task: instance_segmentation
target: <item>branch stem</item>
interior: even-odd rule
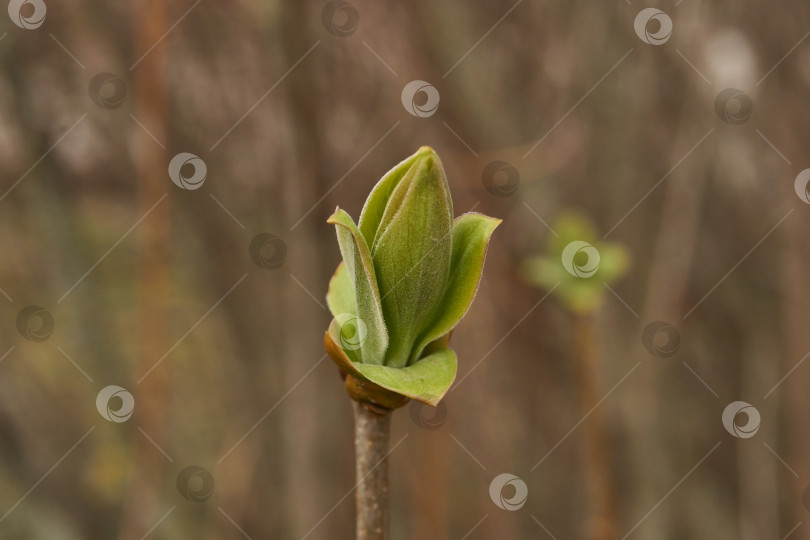
[[[390,427],[390,410],[377,410],[352,399],[355,422],[355,444],[357,485],[356,494],[357,519],[356,523],[357,533],[356,540],[384,540],[388,538],[389,520],[389,500],[388,460]]]
[[[599,369],[600,359],[595,321],[592,314],[576,314],[574,318],[574,328],[576,355],[578,360],[577,371],[582,411],[592,411],[589,420],[582,425],[585,448],[585,471],[589,489],[592,514],[590,538],[597,540],[616,540],[617,536],[617,516],[616,489],[612,472],[611,443],[607,420],[603,410],[597,406],[602,392],[599,380]]]

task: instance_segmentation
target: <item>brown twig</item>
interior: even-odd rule
[[[389,488],[387,455],[389,451],[390,410],[377,408],[352,400],[355,422],[355,444],[357,485],[356,492],[357,519],[356,524],[357,529],[356,536],[357,540],[383,540],[388,537],[389,519],[389,504],[388,500]]]

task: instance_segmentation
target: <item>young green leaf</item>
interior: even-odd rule
[[[452,349],[439,348],[412,365],[402,368],[394,368],[387,366],[366,364],[353,361],[347,354],[347,350],[337,344],[340,331],[339,325],[334,321],[325,335],[326,350],[343,372],[358,379],[369,381],[391,392],[428,404],[435,406],[447,392],[455,378],[457,367],[456,355]]]
[[[340,249],[348,274],[354,286],[356,313],[348,313],[355,316],[361,321],[354,323],[361,325],[364,335],[356,342],[363,362],[371,364],[382,364],[388,344],[388,337],[381,307],[379,290],[371,256],[365,240],[349,215],[340,208],[326,221],[335,225]]]
[[[384,364],[393,367],[403,367],[408,364],[415,342],[435,314],[448,278],[451,257],[452,207],[448,184],[439,157],[432,150],[419,152],[415,161],[391,193],[371,247],[372,258],[380,287],[382,308],[389,331],[389,345]]]
[[[421,153],[430,150],[426,147],[421,147],[419,151],[401,162],[387,173],[383,177],[374,187],[366,200],[362,210],[358,224],[359,229],[370,245],[373,241],[389,199],[392,193],[404,176],[410,169]]]
[[[455,377],[457,369],[457,360],[455,352],[448,348],[436,352],[407,367],[401,368],[394,368],[380,365],[354,364],[361,376],[386,389],[424,403],[436,406],[449,389]]]
[[[467,213],[455,219],[452,231],[452,254],[449,278],[437,316],[431,323],[414,350],[409,363],[415,362],[421,355],[423,350],[429,343],[451,331],[465,315],[476,294],[483,268],[490,237],[502,220],[477,213]]]
[[[344,313],[356,314],[357,311],[353,284],[345,263],[341,262],[338,266],[330,280],[327,293],[327,304],[333,316],[336,317]]]

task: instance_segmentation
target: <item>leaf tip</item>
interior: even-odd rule
[[[335,224],[337,216],[340,210],[340,206],[337,206],[334,212],[327,218],[326,223],[333,224]]]
[[[326,221],[329,224],[337,225],[340,224],[340,219],[342,215],[346,214],[345,210],[342,210],[338,205],[333,213],[333,214],[328,217]]]

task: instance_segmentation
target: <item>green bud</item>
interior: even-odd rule
[[[449,388],[456,374],[456,355],[446,345],[449,333],[468,310],[477,289],[490,236],[501,220],[470,212],[454,220],[449,185],[439,157],[430,147],[422,147],[413,155],[395,167],[381,179],[371,192],[363,208],[358,227],[345,211],[339,209],[327,221],[335,225],[343,261],[331,280],[327,300],[334,319],[326,336],[327,350],[343,371],[353,378],[376,386],[373,398],[364,398],[390,408],[392,403],[405,403],[397,397],[405,396],[435,405]],[[369,384],[358,385],[349,380],[346,387],[357,400],[357,388],[369,388]],[[383,400],[378,389],[392,394],[391,399]]]

